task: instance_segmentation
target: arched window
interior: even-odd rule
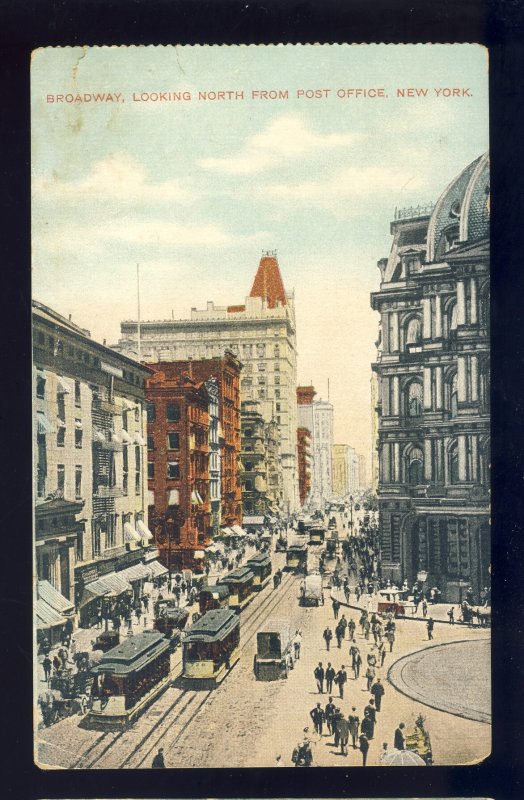
[[[490,320],[490,302],[489,289],[485,289],[487,290],[482,291],[479,297],[479,320],[481,327],[486,328],[489,334]]]
[[[450,305],[448,312],[449,322],[449,332],[456,331],[457,327],[457,306],[456,301]]]
[[[458,447],[456,442],[454,442],[449,449],[448,454],[449,481],[451,484],[455,484],[459,483],[459,470]]]
[[[407,454],[407,483],[412,486],[420,485],[423,481],[423,454],[421,449],[417,447],[412,447]]]
[[[421,384],[417,381],[413,381],[408,385],[407,396],[407,415],[410,417],[417,417],[422,415],[423,408],[422,397],[423,389]]]
[[[421,339],[421,323],[419,317],[413,317],[408,323],[406,331],[406,345],[415,344],[419,344]]]
[[[450,384],[450,410],[452,419],[458,417],[458,380],[457,373],[455,373],[452,378]]]
[[[480,408],[483,413],[488,413],[490,408],[490,376],[488,359],[487,359],[480,362],[479,367],[479,388]]]

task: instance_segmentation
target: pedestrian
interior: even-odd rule
[[[388,754],[388,744],[386,741],[382,746],[382,751],[380,757],[380,763],[384,765],[386,758]]]
[[[371,665],[370,664],[367,668],[365,675],[367,682],[367,691],[370,692],[375,676],[375,668]]]
[[[394,749],[399,750],[405,750],[405,737],[404,733],[405,725],[402,721],[395,731],[394,736]]]
[[[61,666],[64,671],[67,667],[68,659],[68,653],[66,648],[65,647],[61,647],[58,652],[58,655],[61,661]]]
[[[449,622],[452,626],[455,622],[454,617],[454,610],[451,606],[447,613],[447,615],[449,619]]]
[[[335,670],[329,661],[325,672],[326,688],[327,693],[330,694],[333,690],[333,682],[335,678]]]
[[[314,671],[314,676],[316,680],[317,684],[318,692],[323,694],[323,687],[325,672],[321,661],[318,665]]]
[[[325,715],[325,719],[328,729],[329,733],[334,733],[333,724],[333,719],[335,712],[336,708],[333,702],[333,697],[330,696],[326,705],[324,713]]]
[[[364,637],[367,640],[369,640],[370,629],[371,627],[369,619],[365,618],[363,625]]]
[[[349,736],[349,727],[348,722],[343,715],[337,722],[338,735],[341,755],[347,756],[348,754],[347,748]]]
[[[177,608],[180,604],[180,598],[181,592],[180,588],[177,584],[174,588],[173,592],[175,596],[175,601]]]
[[[384,642],[380,642],[378,649],[379,661],[380,667],[384,666],[384,662],[386,657],[386,650],[384,644]]]
[[[51,675],[52,663],[48,655],[43,658],[42,664],[44,672],[44,680],[48,683]]]
[[[333,634],[329,626],[326,626],[326,627],[323,633],[323,637],[325,641],[327,650],[329,653],[330,647],[330,643],[332,639],[333,635]]]
[[[334,746],[338,748],[339,742],[339,723],[342,718],[343,720],[343,715],[340,708],[336,706],[333,716],[332,720],[332,724],[334,736]]]
[[[126,620],[128,630],[131,631],[132,627],[132,619],[131,612],[130,608],[127,608],[125,612],[125,622]]]
[[[335,630],[335,633],[337,641],[337,645],[340,650],[341,646],[341,645],[344,634],[344,631],[339,622]]]
[[[314,725],[315,732],[322,736],[323,732],[323,725],[325,718],[325,713],[321,706],[319,701],[316,706],[310,711],[310,715]]]
[[[335,598],[333,598],[332,602],[333,612],[335,620],[338,619],[339,612],[340,606],[340,602]]]
[[[294,654],[295,660],[299,660],[300,658],[301,645],[302,637],[300,631],[297,629],[295,633],[294,640],[293,638]]]
[[[348,717],[349,732],[352,738],[352,743],[353,749],[356,749],[356,743],[358,736],[359,732],[360,720],[356,712],[356,708],[352,706],[352,713]]]
[[[433,638],[434,620],[430,617],[426,625],[428,633],[428,640],[432,640]]]
[[[370,691],[374,698],[376,710],[378,712],[380,712],[381,708],[382,697],[384,696],[385,690],[380,678],[377,678],[376,682],[372,685]]]
[[[102,611],[100,607],[96,612],[96,628],[101,630],[102,626]]]
[[[422,612],[424,619],[427,615],[428,609],[428,606],[426,598],[424,597],[422,601]]]
[[[369,741],[365,734],[361,734],[359,738],[359,748],[362,754],[363,761],[362,766],[364,767],[366,766],[367,756],[369,748]]]
[[[139,604],[137,604],[135,608],[135,614],[137,622],[137,625],[139,625],[142,614],[141,608]]]
[[[386,638],[389,643],[389,652],[393,652],[393,647],[395,640],[395,634],[394,630],[389,630],[386,634]]]
[[[376,724],[376,718],[377,710],[374,704],[374,700],[370,699],[364,710],[364,714],[369,717],[374,725]]]
[[[355,621],[351,618],[348,623],[348,633],[350,641],[354,642],[354,638],[356,626]]]
[[[163,753],[163,748],[159,748],[159,749],[152,762],[152,768],[158,769],[159,768],[165,768],[165,765]]]
[[[343,664],[340,670],[339,670],[334,679],[335,683],[338,685],[340,698],[343,699],[344,695],[344,688],[347,681],[347,673]]]

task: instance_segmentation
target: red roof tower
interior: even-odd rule
[[[263,298],[267,303],[268,308],[275,308],[277,304],[286,305],[287,301],[283,282],[278,263],[275,251],[267,251],[263,253],[251,290],[250,296]]]

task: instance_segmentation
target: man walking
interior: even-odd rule
[[[389,652],[393,652],[393,647],[395,640],[395,631],[390,629],[386,634],[387,641],[389,642]]]
[[[333,718],[335,714],[336,708],[333,702],[333,697],[330,696],[328,699],[328,705],[327,703],[324,711],[326,724],[330,733],[334,733],[333,724]]]
[[[165,765],[163,753],[163,748],[159,748],[159,749],[153,760],[152,764],[152,768],[156,769],[159,768],[165,768]]]
[[[349,726],[347,721],[342,715],[337,724],[340,749],[341,755],[347,756],[348,752],[347,748],[349,736]]]
[[[356,712],[356,708],[352,706],[352,713],[348,717],[348,721],[349,731],[352,738],[352,743],[353,749],[356,749],[356,742],[358,737],[359,731],[360,720]]]
[[[314,671],[314,676],[316,680],[317,684],[318,692],[323,694],[323,687],[325,672],[321,661],[318,665]]]
[[[426,625],[428,633],[428,640],[432,640],[433,639],[434,619],[430,617]]]
[[[52,663],[48,655],[46,655],[42,662],[44,673],[44,680],[48,683],[50,679],[52,667]]]
[[[361,734],[359,738],[359,748],[362,754],[363,761],[362,766],[364,767],[366,766],[367,756],[369,748],[369,742],[365,734]]]
[[[333,636],[333,634],[329,626],[326,626],[326,627],[323,633],[323,637],[325,641],[327,650],[329,653],[330,647],[330,643]]]
[[[355,641],[354,637],[356,625],[354,620],[351,618],[348,623],[348,633],[350,641]]]
[[[454,618],[454,609],[455,608],[451,607],[450,608],[447,613],[447,614],[449,621],[450,624],[453,625],[455,621]]]
[[[341,620],[337,625],[335,631],[336,638],[337,640],[337,645],[339,649],[341,648],[342,638],[343,640],[344,634],[344,630],[341,624]]]
[[[343,664],[341,668],[338,672],[335,677],[335,682],[338,686],[339,690],[339,697],[343,700],[344,694],[344,687],[347,680],[347,673]]]
[[[366,671],[365,676],[367,680],[367,691],[370,692],[375,676],[375,668],[371,665],[369,665]]]
[[[300,659],[301,643],[302,637],[300,632],[297,628],[293,641],[294,653],[295,661]]]
[[[319,701],[316,706],[311,710],[310,715],[314,725],[315,732],[322,736],[323,730],[323,725],[325,718],[325,714],[321,706]]]
[[[335,598],[333,598],[332,603],[334,618],[336,621],[338,618],[340,606],[340,602]]]
[[[376,711],[380,713],[381,707],[382,698],[385,692],[384,686],[383,686],[379,677],[376,681],[371,687],[371,694],[373,695],[375,703]]]
[[[330,694],[333,690],[333,683],[335,676],[335,670],[329,661],[325,672],[326,688],[327,693]]]
[[[398,727],[395,731],[394,736],[394,749],[401,750],[405,750],[405,738],[404,733],[405,725],[402,721]]]

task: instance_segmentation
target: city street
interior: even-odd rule
[[[184,691],[171,685],[127,731],[103,733],[82,728],[82,717],[71,717],[40,731],[39,763],[72,768],[148,768],[157,749],[162,746],[167,767],[248,767],[291,766],[291,754],[307,726],[313,740],[314,764],[324,766],[361,766],[361,752],[350,747],[348,757],[340,756],[330,735],[314,735],[309,713],[319,699],[324,707],[328,696],[318,694],[313,673],[316,663],[331,661],[337,671],[344,663],[349,677],[343,701],[335,687],[335,702],[347,717],[354,705],[360,719],[369,700],[363,668],[359,680],[353,679],[347,634],[339,651],[334,638],[328,654],[322,633],[326,625],[335,628],[329,588],[324,606],[303,608],[298,603],[300,578],[286,572],[281,586],[275,590],[270,583],[241,614],[241,660],[215,691]],[[384,742],[392,749],[394,729],[403,721],[409,734],[419,713],[425,717],[436,765],[474,763],[483,759],[490,753],[489,672],[489,629],[439,623],[435,626],[434,640],[429,643],[424,620],[398,620],[393,654],[388,652],[383,667],[376,672],[385,686],[385,694],[366,763],[377,766]],[[268,682],[255,680],[252,663],[256,652],[256,634],[268,619],[284,619],[303,633],[302,654],[287,680]],[[361,636],[358,610],[342,607],[339,612],[357,623],[356,638],[364,662],[373,642]],[[272,553],[274,570],[285,564],[285,554]],[[180,650],[172,660],[173,678],[180,670]],[[312,562],[318,548],[309,547]]]

